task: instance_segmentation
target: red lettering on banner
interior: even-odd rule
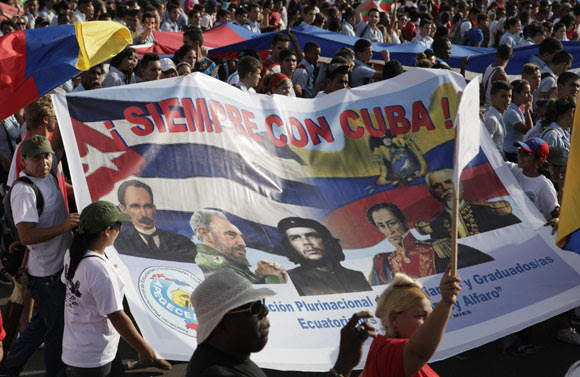
[[[173,133],[187,132],[187,125],[184,123],[176,123],[174,118],[183,118],[183,114],[178,100],[177,98],[171,98],[159,102],[159,105],[165,117],[168,132]]]
[[[137,136],[146,136],[151,134],[154,130],[154,126],[152,122],[148,119],[146,114],[143,109],[137,106],[132,106],[125,109],[124,114],[125,119],[131,123],[138,125],[131,128],[131,131]]]
[[[318,125],[310,119],[305,119],[305,125],[309,136],[312,141],[313,145],[317,145],[321,143],[320,136],[329,143],[333,142],[334,140],[331,129],[328,124],[324,116],[318,118]]]
[[[359,126],[354,132],[351,128],[349,122],[350,119],[354,120],[359,119],[359,115],[355,111],[351,110],[347,110],[342,112],[340,116],[340,121],[341,127],[343,131],[348,137],[353,139],[357,139],[362,137],[364,133],[364,128]]]
[[[408,133],[411,127],[410,123],[405,117],[405,109],[399,105],[394,106],[389,106],[385,107],[385,112],[389,127],[393,136]]]
[[[163,133],[167,132],[166,127],[164,121],[159,113],[155,104],[151,103],[150,103],[146,105],[146,107],[152,117],[158,131],[158,132]]]
[[[366,130],[371,134],[369,135],[376,137],[380,137],[385,136],[386,132],[386,126],[385,122],[384,117],[380,108],[379,107],[374,108],[374,113],[376,120],[378,129],[374,125],[367,109],[361,109],[361,113]]]
[[[279,138],[275,137],[273,128],[274,126],[278,128],[282,127],[283,123],[279,116],[274,114],[269,116],[265,120],[266,126],[266,130],[272,142],[275,146],[280,148],[286,146],[287,142],[287,136],[281,133]]]
[[[415,101],[412,106],[412,132],[419,132],[421,127],[426,127],[430,131],[436,129],[431,119],[428,111],[424,105],[421,101]]]
[[[106,121],[104,124],[105,126],[109,131],[114,140],[116,145],[120,148],[126,148],[127,146],[123,139],[115,129],[115,124],[111,121]]]
[[[290,139],[291,144],[295,146],[300,148],[305,147],[308,143],[308,137],[304,128],[302,124],[294,117],[289,117],[286,128]],[[296,129],[299,135],[299,138],[296,138],[292,129]]]
[[[242,121],[242,116],[241,116],[239,111],[236,107],[232,105],[226,104],[225,107],[228,118],[234,125],[235,127],[235,131],[239,134],[241,134],[247,136],[247,134],[243,126]]]
[[[253,122],[252,121],[254,118],[254,114],[251,112],[244,110],[242,110],[242,114],[244,122],[245,123],[248,134],[251,138],[258,142],[262,142],[262,138],[258,135],[254,132],[257,131],[257,125]]]
[[[222,130],[221,125],[221,121],[226,120],[226,114],[223,105],[218,101],[214,100],[210,100],[209,105],[213,126],[216,133],[221,133]]]
[[[196,105],[194,105],[191,98],[182,98],[182,104],[185,118],[190,132],[202,132],[206,131],[208,132],[212,132],[212,128],[209,117],[205,99],[203,98],[198,98],[196,101]]]

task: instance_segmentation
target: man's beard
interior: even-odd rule
[[[236,253],[236,250],[242,249],[246,250],[242,246],[242,248],[235,247],[231,249],[231,253],[227,256],[231,259],[236,263],[243,266],[247,267],[251,266],[248,260],[244,254],[242,254]]]
[[[447,190],[449,191],[444,192],[441,197],[443,199],[441,200],[445,207],[449,209],[450,211],[453,207],[454,195],[452,190]]]
[[[221,254],[233,262],[241,266],[247,267],[251,266],[244,253],[244,254],[239,253],[239,251],[245,251],[245,247],[241,246],[234,246],[229,248],[219,242],[215,244],[215,249]]]

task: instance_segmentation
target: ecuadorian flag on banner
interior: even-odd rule
[[[578,103],[577,103],[574,120],[573,131],[571,137],[571,143],[566,172],[559,226],[557,236],[557,242],[558,246],[566,250],[573,251],[580,254],[580,164],[576,163],[580,158],[580,112]]]
[[[132,42],[129,30],[124,26],[115,22],[107,21],[95,21],[70,25],[62,25],[39,29],[24,30],[12,33],[0,38],[0,119],[4,119],[79,73],[116,55]]]

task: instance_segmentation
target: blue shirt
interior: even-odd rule
[[[357,25],[356,33],[359,37],[367,39],[372,41],[376,41],[381,43],[384,42],[383,38],[383,34],[381,30],[377,27],[373,30],[367,23],[361,20]]]
[[[529,63],[533,64],[539,67],[540,69],[541,70],[545,68],[546,67],[546,63],[537,55],[532,55],[529,60]]]
[[[505,131],[503,149],[505,153],[517,153],[517,147],[513,145],[515,142],[519,142],[523,141],[524,136],[521,132],[514,128],[515,124],[521,123],[525,124],[525,119],[524,115],[518,107],[512,102],[506,111],[504,112],[503,117],[505,127]]]
[[[567,161],[570,148],[570,140],[569,136],[556,122],[552,122],[544,131],[540,137],[552,148],[559,148],[563,154],[563,158]]]
[[[257,33],[261,33],[260,23],[256,22],[255,23],[253,22],[249,19],[245,20],[247,21],[241,26],[248,30]]]
[[[351,72],[350,77],[350,85],[352,88],[364,85],[373,82],[373,78],[376,71],[367,64],[355,58],[355,66]]]

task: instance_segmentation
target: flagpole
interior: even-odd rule
[[[453,197],[452,220],[452,232],[451,243],[452,247],[451,258],[451,276],[457,276],[457,266],[458,246],[457,242],[458,238],[458,210],[459,200],[458,195],[455,189],[453,191]]]
[[[454,133],[455,133],[454,142],[454,158],[453,162],[454,176],[453,195],[452,218],[451,243],[451,254],[450,258],[451,270],[451,276],[457,276],[457,266],[458,248],[457,244],[458,236],[458,211],[459,199],[458,197],[460,189],[459,190],[460,185],[461,169],[459,166],[459,148],[458,131],[459,123],[456,118]],[[464,93],[459,91],[457,101],[457,107],[456,112],[459,113],[459,106]]]
[[[450,258],[451,270],[451,276],[457,276],[457,260],[458,248],[457,244],[458,236],[458,210],[459,200],[458,196],[460,184],[460,180],[461,172],[459,171],[458,163],[459,145],[457,127],[458,129],[458,122],[456,122],[455,129],[455,138],[454,159],[453,163],[454,171],[454,176],[456,177],[457,181],[453,188],[452,222],[451,239],[451,254]],[[457,109],[459,109],[459,104],[461,100],[461,95],[460,93],[457,103]]]

